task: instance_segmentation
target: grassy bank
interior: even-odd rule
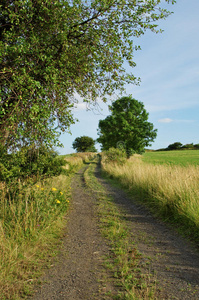
[[[141,157],[136,155],[131,158],[123,165],[107,163],[103,160],[102,165],[105,172],[110,176],[116,179],[134,195],[138,200],[143,202],[158,216],[174,224],[182,230],[180,231],[199,243],[199,184],[198,186],[199,178],[199,166],[189,165],[185,167],[178,165],[155,164],[143,162]]]
[[[31,294],[33,284],[41,274],[42,268],[49,265],[52,257],[56,255],[58,247],[64,226],[66,226],[64,217],[69,207],[71,198],[70,185],[72,176],[75,171],[82,166],[84,162],[90,159],[91,154],[77,155],[66,157],[67,165],[64,167],[68,170],[66,175],[62,175],[48,179],[34,184],[18,181],[9,185],[3,182],[0,183],[0,203],[1,207],[0,220],[0,299],[12,299],[14,300],[21,299]]]

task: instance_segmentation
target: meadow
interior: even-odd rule
[[[199,150],[177,150],[173,151],[159,151],[145,152],[142,157],[142,160],[147,163],[158,164],[177,165],[185,166],[192,165],[199,165]]]
[[[66,163],[63,174],[40,180],[34,183],[30,182],[29,177],[24,181],[16,180],[14,184],[0,181],[0,207],[1,205],[0,217],[0,299],[12,299],[14,300],[21,299],[31,294],[33,285],[37,280],[41,274],[43,266],[48,267],[51,263],[51,259],[56,255],[63,229],[66,225],[64,217],[70,205],[71,195],[71,187],[70,187],[72,175],[82,166],[84,162],[89,160],[93,155],[88,153],[71,155],[65,157]]]
[[[105,155],[102,161],[102,165],[103,169],[108,176],[115,179],[131,193],[133,199],[137,199],[137,201],[145,204],[156,216],[169,222],[176,226],[180,232],[198,243],[199,241],[199,167],[198,163],[199,151],[195,150],[188,151],[181,151],[149,152],[142,155],[134,155],[123,164],[107,162]]]

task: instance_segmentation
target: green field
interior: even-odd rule
[[[160,164],[179,165],[185,166],[192,165],[199,165],[199,150],[176,150],[174,151],[161,151],[147,152],[143,154],[142,158],[144,162],[155,164]]]

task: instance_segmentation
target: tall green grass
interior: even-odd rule
[[[120,183],[131,191],[135,196],[136,194],[138,200],[144,202],[157,216],[161,217],[170,222],[180,225],[181,231],[187,234],[191,238],[199,242],[199,166],[190,165],[186,167],[178,165],[168,165],[164,164],[160,165],[143,162],[141,156],[134,156],[123,165],[123,166],[115,164],[107,164],[104,159],[102,163],[104,169],[106,173],[120,181]]]
[[[49,249],[52,243],[55,243],[57,237],[59,236],[64,225],[63,218],[69,206],[70,196],[70,183],[68,177],[61,175],[45,183],[40,183],[31,187],[24,187],[18,182],[17,193],[13,194],[11,187],[1,184],[0,193],[1,197],[0,230],[0,299],[19,299],[23,296],[29,294],[31,290],[31,285],[34,281],[36,274],[39,270],[38,266]]]
[[[71,195],[71,190],[70,186],[72,174],[83,165],[83,162],[91,158],[91,154],[79,154],[66,158],[69,168],[68,175],[62,175],[45,180],[32,185],[26,182],[18,180],[11,184],[0,182],[0,204],[1,208],[0,213],[0,299],[11,299],[15,300],[23,298],[31,293],[33,284],[41,273],[42,265],[46,265],[52,256],[56,254],[58,245],[64,226],[66,226],[64,217],[69,207]]]

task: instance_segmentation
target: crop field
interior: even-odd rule
[[[178,165],[184,166],[193,165],[199,165],[199,150],[177,150],[173,151],[161,151],[147,152],[142,156],[142,160],[147,163],[158,164]]]

